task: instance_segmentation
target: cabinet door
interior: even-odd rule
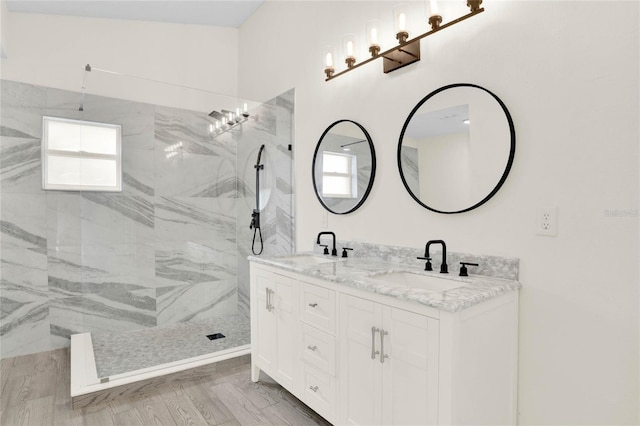
[[[256,320],[252,322],[256,329],[255,333],[256,339],[252,343],[252,351],[256,358],[256,364],[262,369],[269,374],[275,374],[276,354],[277,341],[276,340],[276,314],[274,304],[275,283],[273,281],[274,274],[264,271],[258,270],[255,276],[256,284],[256,303],[253,307],[252,315],[255,315]]]
[[[382,370],[383,380],[383,425],[437,425],[438,359],[438,340],[439,324],[438,320],[390,307],[383,307],[383,325],[385,333],[383,347],[385,358]]]
[[[277,356],[276,375],[275,379],[286,388],[292,391],[294,390],[294,379],[296,375],[299,360],[298,347],[296,340],[298,335],[297,330],[298,320],[297,322],[298,291],[299,283],[289,278],[275,274],[273,274],[273,282],[275,285],[275,292],[273,296],[276,316],[276,326],[277,334],[271,336],[277,341],[276,352]]]
[[[367,300],[341,294],[339,307],[340,321],[340,347],[339,382],[340,390],[338,423],[356,425],[373,425],[380,424],[382,420],[382,395],[381,390],[382,380],[381,367],[379,355],[374,352],[379,350],[379,333],[372,333],[372,327],[380,328],[382,321],[381,305]]]

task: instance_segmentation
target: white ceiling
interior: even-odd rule
[[[8,11],[15,12],[119,19],[176,23],[238,28],[265,0],[7,0]]]

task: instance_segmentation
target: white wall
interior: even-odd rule
[[[323,79],[321,47],[352,31],[364,35],[365,21],[377,16],[388,23],[385,48],[394,40],[390,30],[393,3],[383,2],[290,2],[268,1],[240,28],[239,95],[264,100],[295,86],[296,92],[296,170],[297,245],[309,250],[326,214],[312,193],[311,166],[313,150],[325,127],[340,118],[356,120],[370,132],[376,148],[378,168],[372,194],[357,212],[345,216],[329,215],[329,226],[340,238],[420,248],[430,239],[444,238],[452,251],[520,257],[522,282],[520,326],[519,408],[521,424],[638,424],[639,389],[638,310],[638,232],[639,160],[638,139],[639,6],[637,2],[484,2],[487,12],[422,41],[422,61],[391,74],[383,75],[380,60],[326,83]],[[397,139],[406,116],[422,97],[443,85],[460,82],[476,83],[496,93],[508,107],[515,122],[517,141],[515,161],[510,176],[498,194],[481,208],[461,215],[439,215],[421,208],[405,191],[396,168]],[[560,227],[556,238],[534,235],[536,207],[558,206]]]
[[[16,81],[80,92],[83,83],[84,67],[87,63],[93,67],[196,88],[225,95],[219,96],[199,90],[190,90],[128,77],[115,76],[94,71],[89,74],[86,86],[88,93],[195,110],[211,110],[235,106],[237,91],[238,29],[231,28],[106,19],[31,14],[9,12],[6,24],[3,19],[3,34],[10,43],[11,49],[7,59],[2,59],[2,78]]]

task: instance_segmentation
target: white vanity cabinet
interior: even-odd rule
[[[340,415],[341,423],[357,425],[394,425],[405,424],[437,425],[438,359],[438,320],[430,317],[391,307],[365,299],[348,295],[341,295],[339,303],[341,325],[340,330]]]
[[[251,328],[252,350],[252,381],[258,381],[259,370],[263,370],[270,376],[292,392],[295,388],[298,371],[299,358],[297,350],[298,312],[298,282],[288,277],[257,267],[251,274]]]
[[[257,381],[261,369],[333,424],[376,425],[410,424],[415,425],[516,425],[517,345],[518,291],[507,291],[490,299],[453,312],[288,271],[251,261],[252,380]]]

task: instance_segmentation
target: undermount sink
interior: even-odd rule
[[[395,271],[393,272],[372,275],[371,278],[393,284],[400,285],[412,288],[417,288],[429,291],[438,292],[442,292],[465,286],[470,283],[466,281],[453,280],[445,278],[441,278],[429,275],[425,275],[402,271]]]
[[[314,265],[335,262],[339,259],[335,258],[324,257],[313,255],[295,255],[282,259],[284,260],[293,262],[298,264],[305,265]]]

